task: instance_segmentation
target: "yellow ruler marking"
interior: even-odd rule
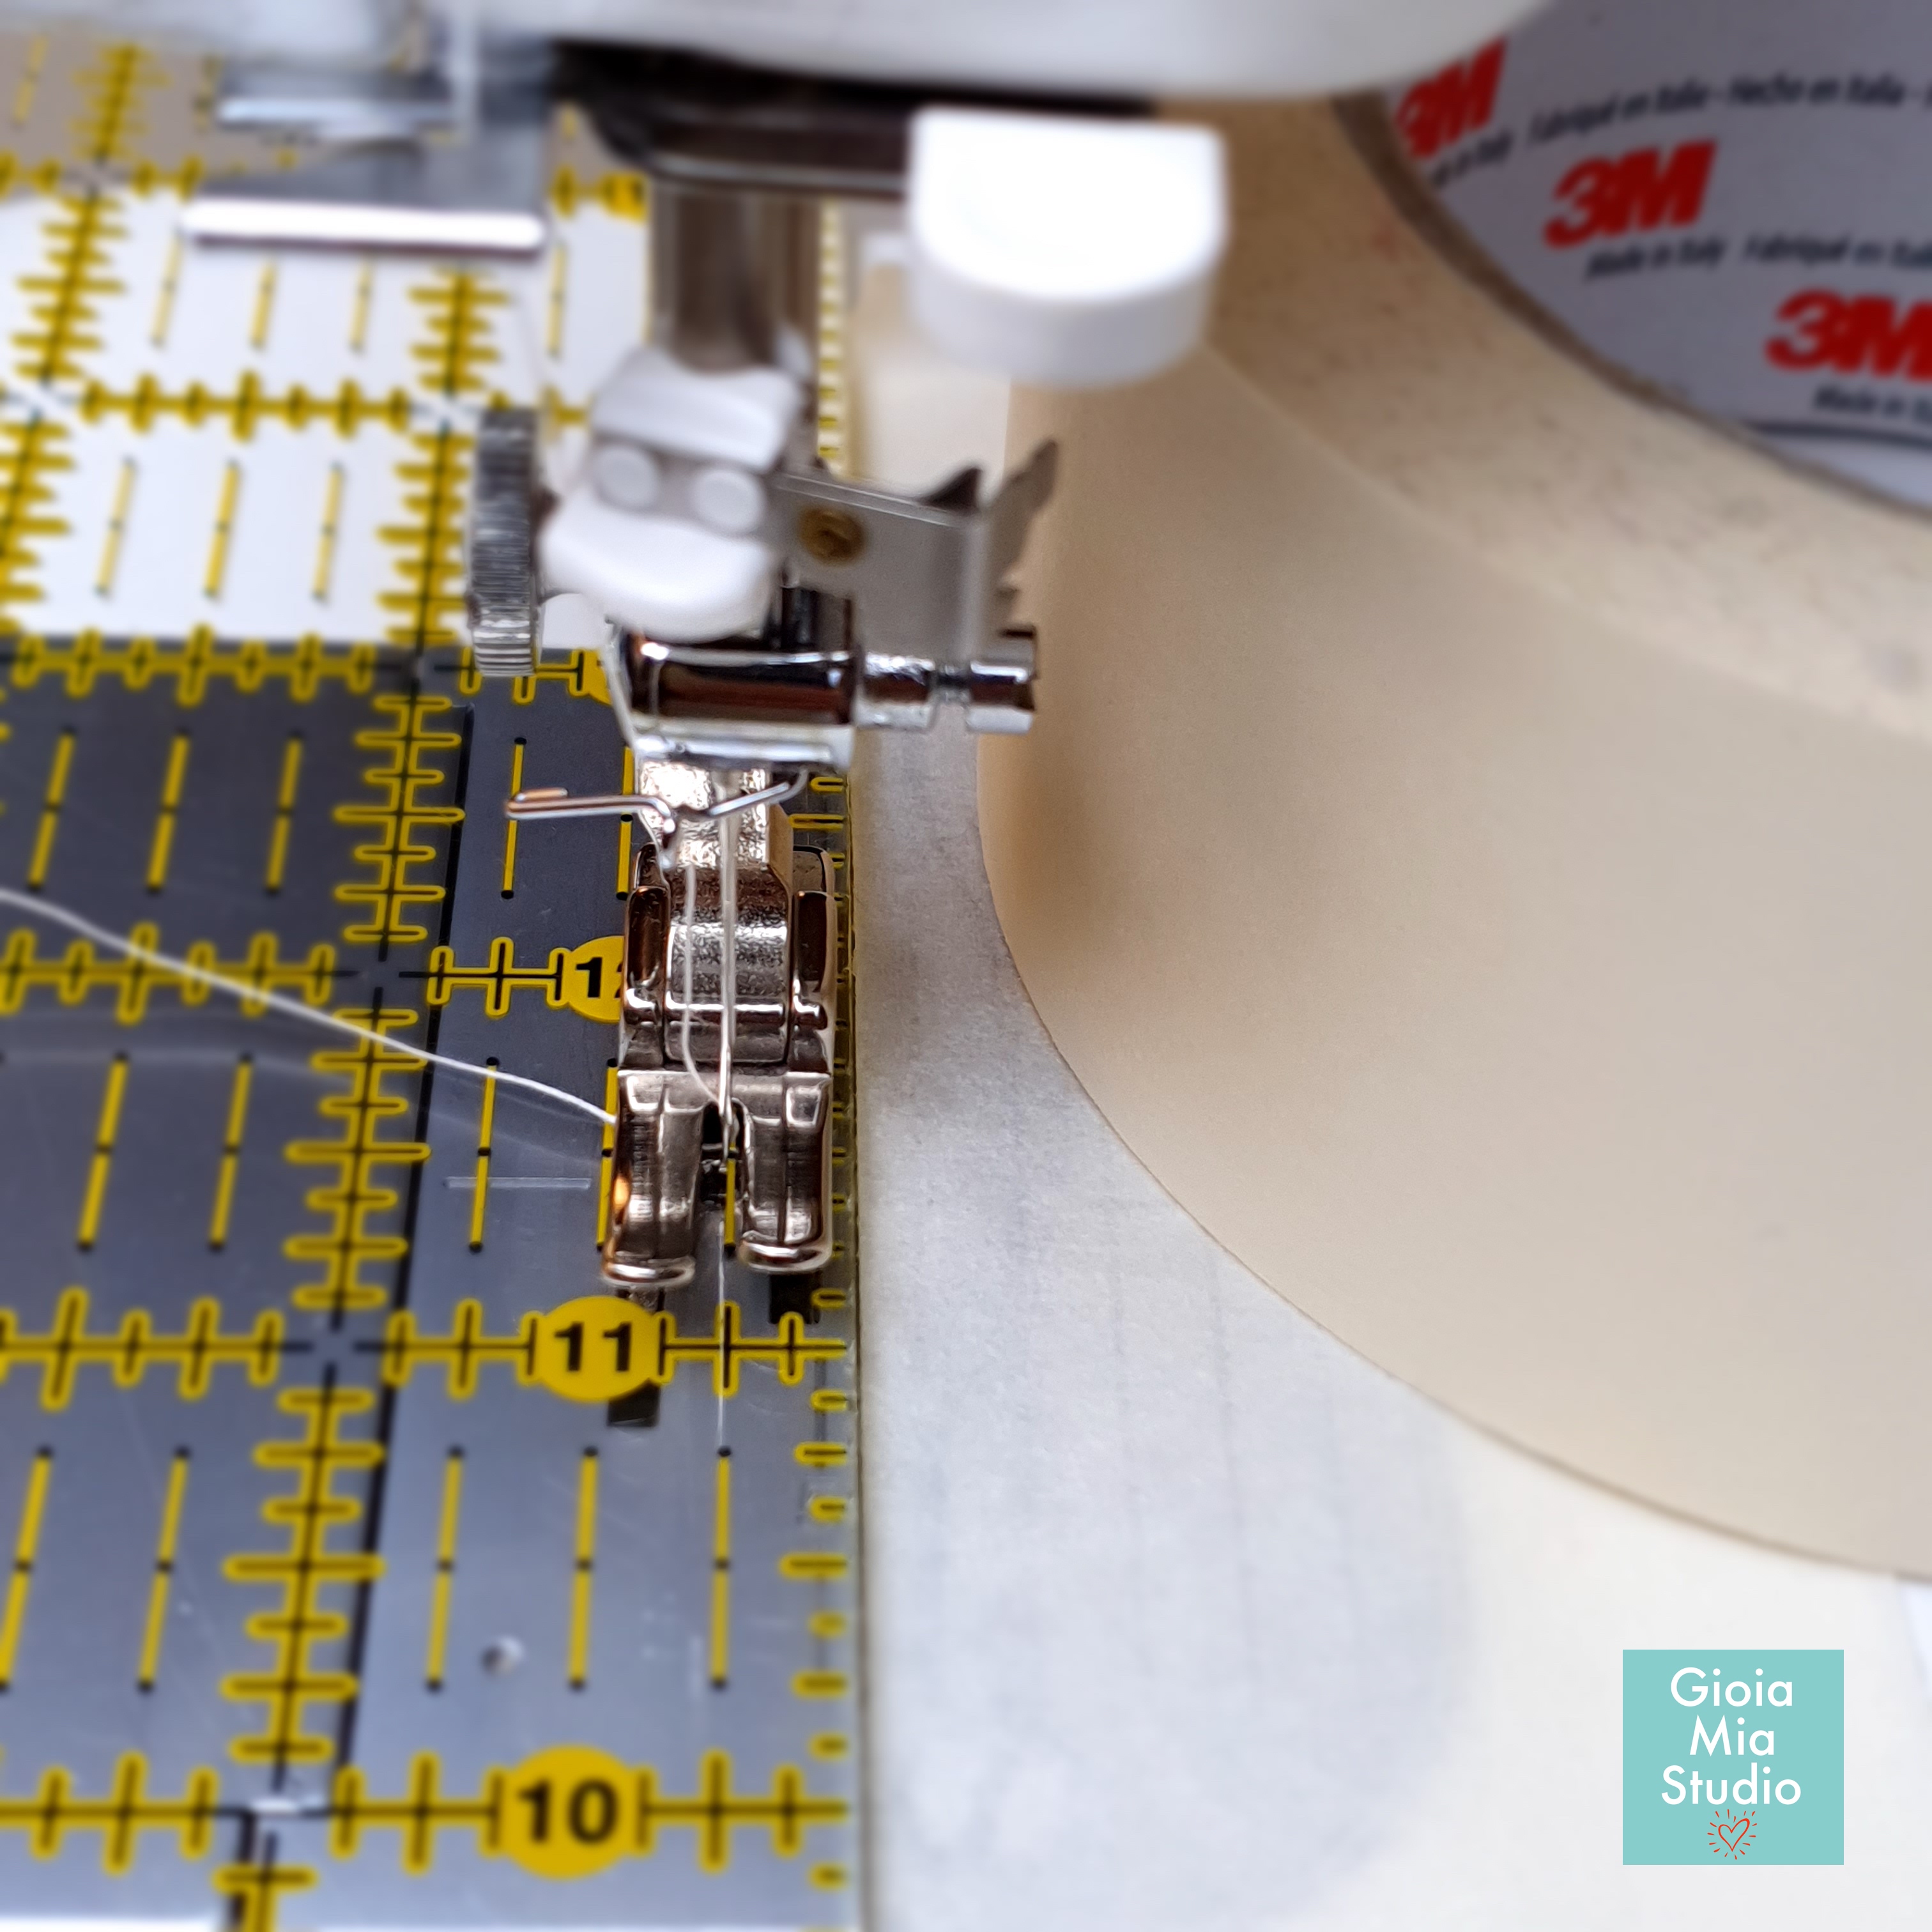
[[[552,359],[561,357],[562,349],[568,251],[567,244],[559,239],[553,246],[548,305],[547,353]]]
[[[430,1148],[421,1141],[385,1139],[382,1124],[414,1112],[414,1100],[386,1090],[382,1083],[391,1074],[414,1078],[420,1065],[389,1042],[362,1040],[349,1049],[322,1051],[310,1062],[320,1071],[347,1077],[350,1090],[321,1102],[322,1114],[340,1129],[337,1140],[296,1141],[284,1149],[284,1158],[296,1166],[333,1168],[333,1183],[305,1195],[305,1207],[325,1220],[326,1227],[291,1237],[283,1250],[290,1258],[321,1263],[323,1275],[296,1286],[290,1296],[295,1306],[340,1316],[352,1310],[386,1308],[392,1298],[389,1285],[367,1278],[364,1268],[397,1259],[408,1251],[406,1240],[392,1228],[386,1218],[402,1198],[396,1187],[380,1184],[376,1171],[386,1166],[407,1168],[428,1160]],[[370,1008],[344,1014],[384,1034],[414,1024],[418,1016],[412,1010]]]
[[[62,1006],[80,1005],[98,989],[116,993],[115,1018],[131,1026],[145,1017],[156,992],[172,990],[187,1007],[200,1006],[209,998],[207,986],[172,970],[138,960],[99,959],[89,940],[74,940],[58,958],[40,958],[35,931],[21,926],[10,934],[0,952],[0,1016],[19,1012],[29,992],[52,991]],[[292,992],[314,1006],[328,999],[334,967],[334,949],[318,944],[304,962],[282,961],[273,934],[257,933],[242,959],[223,962],[210,941],[196,940],[186,950],[186,961],[194,966],[245,981],[252,990]],[[152,950],[160,943],[158,927],[143,921],[128,934],[131,943]],[[250,1018],[263,1010],[251,994],[242,1001],[242,1011]]]
[[[821,212],[820,258],[818,449],[820,458],[836,475],[844,472],[848,441],[847,392],[844,372],[844,230],[841,211],[828,202]]]
[[[16,285],[28,297],[29,327],[14,334],[18,373],[43,386],[83,378],[80,352],[98,348],[98,299],[122,292],[122,285],[107,272],[112,264],[108,244],[124,238],[128,231],[116,220],[119,206],[112,196],[92,185],[79,193],[63,194],[42,230],[50,246],[43,272],[18,278]]]
[[[294,703],[308,704],[326,682],[337,682],[350,694],[366,694],[374,685],[378,648],[372,644],[326,645],[319,634],[310,632],[289,644],[271,645],[262,639],[220,640],[209,626],[197,626],[179,641],[140,637],[107,640],[97,630],[82,631],[70,639],[52,640],[30,633],[19,638],[10,679],[14,687],[32,689],[44,680],[58,680],[70,698],[86,698],[103,680],[118,680],[129,691],[140,692],[160,679],[172,681],[177,705],[188,710],[200,705],[217,680],[224,680],[239,694],[250,695],[280,680]],[[10,594],[4,580],[8,542],[6,482],[0,479],[0,600]],[[8,427],[0,423],[0,442],[4,442]]]
[[[116,1054],[108,1070],[86,1191],[76,1232],[76,1245],[83,1252],[92,1250],[98,1234],[128,1073],[128,1058],[124,1052]]]
[[[779,1558],[778,1567],[779,1576],[785,1580],[799,1582],[830,1582],[842,1580],[848,1574],[850,1566],[846,1556],[837,1552],[811,1551],[789,1552]]]
[[[710,1647],[710,1681],[714,1689],[724,1689],[728,1682],[730,1546],[730,1464],[729,1448],[720,1448],[717,1456],[709,1636]]]
[[[627,813],[620,819],[617,836],[616,896],[627,899],[631,885],[633,815]],[[636,782],[636,763],[634,754],[628,746],[623,752],[622,792],[627,795],[634,791]]]
[[[63,729],[56,746],[26,882],[28,890],[39,890],[45,883],[70,775],[76,736],[75,728],[69,726]]]
[[[326,493],[312,594],[315,602],[327,602],[331,583],[338,539],[344,484],[344,468],[337,462],[331,466]]]
[[[300,731],[291,732],[284,748],[276,796],[276,808],[264,880],[265,891],[272,895],[279,892],[284,881],[292,814],[297,796],[304,745]]]
[[[259,280],[249,338],[250,346],[260,351],[267,346],[278,284],[278,266],[272,260],[262,267]]]
[[[44,592],[32,578],[40,566],[38,539],[68,533],[70,526],[54,512],[56,494],[52,478],[74,467],[73,460],[61,452],[68,433],[59,425],[37,414],[25,422],[0,424],[0,611],[10,621],[15,606],[40,600]]]
[[[615,218],[642,221],[647,218],[648,194],[645,176],[634,171],[613,171],[589,181],[578,176],[571,166],[558,167],[550,179],[550,200],[559,213],[568,219],[581,205],[593,202]]]
[[[4,1613],[0,1617],[0,1690],[10,1687],[28,1598],[51,1472],[52,1450],[44,1448],[38,1451],[29,1472],[16,1541]]]
[[[219,499],[204,585],[204,594],[212,599],[220,596],[227,566],[231,536],[241,485],[240,464],[231,459],[226,466]]]
[[[163,77],[158,66],[143,47],[125,41],[100,48],[98,65],[82,75],[80,81],[88,110],[74,127],[81,158],[99,166],[130,159],[126,145],[130,135],[138,130],[139,92],[142,87],[154,86]]]
[[[451,1598],[453,1586],[464,1466],[463,1450],[454,1448],[448,1453],[442,1485],[425,1666],[426,1683],[430,1689],[440,1691],[443,1687]]]
[[[156,1680],[165,1628],[189,1467],[189,1451],[178,1448],[172,1461],[158,1538],[136,1685],[143,1692],[152,1690]]]
[[[615,1120],[606,1123],[602,1130],[598,1198],[597,1245],[601,1248],[608,1233],[610,1204],[615,1144]],[[615,1061],[608,1065],[603,1105],[606,1113],[614,1116],[617,1107],[618,1078]]]
[[[176,295],[184,255],[184,238],[177,233],[172,241],[160,289],[149,338],[152,346],[164,347],[172,326]]]
[[[124,458],[104,539],[94,586],[98,595],[106,596],[111,593],[117,571],[125,527],[136,475],[136,466],[133,458]]]
[[[494,1112],[497,1088],[494,1078],[483,1082],[475,1176],[475,1188],[469,1232],[469,1246],[472,1252],[480,1251],[483,1244],[494,1124]],[[484,1063],[493,1071],[500,1064],[494,1057]]]
[[[191,1862],[206,1856],[218,1819],[219,1780],[213,1771],[203,1768],[190,1772],[178,1799],[149,1795],[146,1789],[146,1761],[139,1752],[128,1752],[118,1760],[110,1790],[98,1796],[76,1796],[68,1772],[57,1766],[45,1769],[32,1794],[0,1798],[0,1828],[24,1834],[36,1858],[53,1858],[63,1850],[69,1833],[91,1830],[101,1834],[103,1868],[110,1876],[124,1874],[132,1864],[136,1840],[142,1832],[175,1832],[182,1857]]]
[[[685,1363],[709,1366],[715,1394],[729,1400],[739,1393],[744,1364],[755,1363],[773,1367],[782,1385],[797,1386],[812,1363],[843,1359],[849,1346],[842,1338],[810,1339],[797,1312],[784,1313],[774,1336],[745,1336],[739,1305],[728,1300],[714,1312],[712,1334],[685,1334],[671,1310],[637,1315],[644,1332],[634,1358],[639,1370],[630,1387],[670,1384]],[[389,1387],[406,1387],[418,1370],[442,1369],[452,1397],[465,1400],[475,1393],[481,1367],[490,1361],[514,1367],[524,1384],[538,1381],[534,1354],[539,1317],[526,1315],[515,1334],[490,1334],[484,1330],[481,1303],[467,1297],[457,1304],[448,1334],[422,1334],[408,1309],[388,1317],[380,1346],[382,1379]],[[794,1453],[806,1466],[827,1466],[847,1460],[842,1444],[808,1442]],[[304,1301],[298,1298],[298,1306],[328,1306],[319,1300]]]
[[[593,1448],[584,1450],[581,1462],[576,1516],[567,1679],[572,1690],[582,1690],[586,1683],[590,1651],[591,1606],[596,1544],[598,1468],[597,1451]]]
[[[235,1901],[235,1908],[229,1922],[234,1932],[279,1932],[279,1903],[282,1894],[311,1888],[318,1882],[316,1873],[304,1867],[281,1866],[266,1859],[255,1864],[224,1866],[214,1873],[212,1882],[217,1893]]]
[[[292,1474],[295,1492],[270,1497],[260,1511],[265,1524],[287,1534],[286,1548],[232,1556],[222,1566],[229,1582],[278,1590],[281,1600],[272,1611],[249,1618],[245,1631],[274,1653],[270,1667],[229,1675],[220,1682],[225,1700],[267,1706],[262,1731],[234,1739],[230,1754],[243,1763],[326,1763],[334,1754],[333,1736],[303,1730],[311,1706],[353,1698],[358,1680],[327,1660],[351,1628],[349,1616],[324,1606],[321,1590],[374,1583],[382,1574],[382,1559],[367,1550],[336,1549],[328,1541],[334,1529],[352,1533],[363,1515],[360,1498],[337,1494],[333,1486],[338,1472],[368,1471],[383,1460],[384,1448],[374,1439],[341,1436],[340,1423],[374,1406],[367,1390],[340,1388],[326,1377],[320,1387],[287,1390],[278,1400],[282,1412],[307,1418],[301,1440],[272,1439],[257,1447],[253,1460],[262,1468]]]
[[[500,895],[506,899],[513,898],[518,825],[516,819],[507,818],[505,827]],[[508,789],[512,796],[522,789],[526,740],[520,736],[514,741]]]
[[[21,77],[14,92],[11,121],[16,128],[23,126],[31,112],[48,50],[48,35],[43,32],[34,34],[28,45]]]
[[[352,352],[361,354],[365,348],[373,297],[374,266],[365,262],[358,275],[352,313],[349,346]]]
[[[360,731],[355,740],[358,748],[387,754],[382,763],[365,770],[363,782],[378,795],[369,802],[338,806],[334,815],[338,824],[370,828],[375,836],[356,847],[353,859],[374,870],[374,878],[334,889],[338,902],[368,906],[369,918],[344,930],[350,944],[409,944],[428,938],[428,928],[416,924],[407,916],[412,908],[440,902],[446,887],[412,876],[416,868],[437,861],[437,849],[421,836],[433,828],[460,824],[464,814],[460,806],[427,803],[420,794],[444,785],[450,775],[433,754],[460,748],[460,733],[435,729],[429,721],[452,709],[449,700],[437,694],[386,694],[374,699],[372,710],[388,721],[388,729]],[[435,640],[425,631],[407,635],[424,644]]]
[[[120,416],[133,430],[145,434],[170,418],[192,429],[223,424],[240,440],[250,441],[262,424],[271,422],[298,431],[314,427],[350,437],[365,423],[379,423],[400,433],[409,428],[412,413],[408,390],[393,385],[384,394],[365,394],[355,382],[345,377],[333,390],[312,391],[298,382],[279,392],[266,386],[256,371],[247,369],[236,376],[232,390],[224,392],[193,380],[181,389],[166,387],[151,373],[143,374],[128,388],[117,388],[93,379],[83,382],[78,402],[78,414],[90,425]]]
[[[55,1412],[67,1406],[80,1370],[88,1366],[106,1369],[119,1388],[136,1386],[150,1370],[175,1369],[178,1395],[184,1401],[198,1400],[206,1394],[217,1367],[242,1366],[252,1386],[267,1386],[278,1379],[284,1340],[283,1318],[275,1310],[262,1310],[247,1334],[224,1334],[219,1306],[212,1298],[198,1298],[191,1305],[186,1327],[180,1334],[157,1334],[145,1310],[129,1310],[113,1332],[89,1333],[88,1291],[77,1286],[64,1289],[58,1299],[53,1326],[44,1334],[22,1334],[10,1311],[0,1308],[0,1382],[17,1365],[40,1370],[41,1408]]]
[[[160,892],[165,884],[190,748],[190,734],[180,730],[175,734],[170,748],[152,838],[145,884],[150,893]]]
[[[245,1053],[238,1057],[232,1084],[213,1207],[207,1242],[211,1250],[219,1252],[226,1246],[252,1082],[252,1055]]]

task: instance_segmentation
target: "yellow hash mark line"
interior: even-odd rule
[[[239,463],[231,459],[226,465],[204,585],[204,594],[212,598],[219,597],[225,577],[231,536],[240,488],[241,472]]]
[[[618,830],[618,849],[616,896],[620,898],[627,898],[631,884],[632,814],[627,813],[620,817]],[[626,796],[634,790],[636,781],[636,762],[634,752],[627,746],[623,753],[622,791]]]
[[[317,1874],[307,1868],[260,1863],[224,1866],[214,1872],[211,1880],[216,1893],[236,1901],[236,1909],[230,1922],[236,1932],[278,1932],[280,1898],[283,1894],[310,1889],[317,1883]]]
[[[717,1457],[709,1637],[710,1649],[710,1680],[713,1688],[724,1689],[728,1681],[730,1547],[730,1464],[729,1448],[720,1448]]]
[[[26,1612],[50,1477],[52,1450],[43,1448],[37,1454],[28,1478],[15,1546],[4,1616],[0,1617],[0,1690],[10,1685],[16,1652]]]
[[[124,1052],[116,1054],[108,1070],[86,1192],[76,1232],[76,1245],[83,1252],[92,1250],[98,1234],[128,1073],[128,1058]]]
[[[506,899],[514,897],[514,870],[517,850],[518,822],[514,818],[506,818],[505,828],[500,896]],[[520,736],[514,741],[508,784],[509,794],[513,796],[521,790],[526,741]]]
[[[205,1767],[190,1772],[179,1798],[151,1796],[146,1789],[146,1762],[137,1750],[119,1756],[109,1790],[86,1798],[74,1794],[70,1775],[59,1766],[46,1768],[32,1794],[0,1798],[0,1829],[25,1834],[34,1857],[44,1858],[60,1856],[71,1832],[93,1832],[100,1834],[101,1867],[110,1876],[123,1876],[132,1866],[142,1833],[175,1833],[182,1858],[194,1862],[206,1856],[218,1826],[226,1827],[218,1808],[219,1783],[215,1774]]]
[[[12,110],[12,124],[17,128],[24,124],[32,111],[48,49],[49,37],[44,32],[34,35],[28,45],[21,78],[16,88]]]
[[[158,1532],[142,1645],[137,1675],[137,1688],[143,1692],[152,1690],[156,1680],[175,1562],[189,1466],[188,1450],[178,1448],[172,1460]]]
[[[278,285],[278,266],[272,260],[263,266],[260,276],[250,334],[250,346],[258,351],[266,348]]]
[[[344,470],[341,463],[332,464],[326,494],[311,596],[317,602],[327,602],[332,575],[344,486]]]
[[[484,1082],[476,1155],[475,1188],[469,1232],[469,1246],[472,1252],[480,1251],[483,1244],[492,1142],[496,1082],[492,1078]],[[494,1058],[487,1060],[484,1065],[494,1070],[500,1063]]]
[[[374,265],[365,262],[358,275],[352,309],[349,345],[352,352],[361,354],[365,347],[373,296]]]
[[[278,788],[275,813],[264,881],[266,892],[271,895],[279,892],[284,883],[293,810],[296,800],[304,745],[300,731],[291,732],[284,748]]]
[[[165,884],[191,743],[190,735],[185,730],[176,731],[171,746],[152,839],[145,884],[147,892],[160,892]]]
[[[164,346],[172,325],[177,290],[184,254],[184,238],[178,232],[172,240],[158,293],[154,319],[150,332],[150,345],[158,349]]]
[[[360,1499],[334,1493],[337,1473],[372,1469],[384,1458],[382,1444],[367,1438],[345,1439],[338,1432],[342,1419],[368,1412],[374,1402],[366,1390],[339,1388],[326,1379],[321,1386],[286,1390],[277,1406],[285,1414],[308,1418],[302,1440],[275,1439],[258,1445],[253,1458],[259,1468],[295,1474],[294,1494],[272,1497],[261,1508],[263,1522],[288,1534],[286,1550],[238,1553],[224,1562],[222,1574],[229,1581],[279,1589],[281,1600],[274,1610],[248,1619],[245,1633],[275,1652],[273,1667],[230,1675],[220,1684],[224,1699],[268,1707],[261,1732],[232,1740],[230,1753],[241,1763],[326,1763],[333,1754],[333,1739],[302,1730],[308,1707],[320,1702],[342,1702],[356,1695],[358,1679],[352,1672],[324,1665],[314,1654],[315,1647],[349,1635],[350,1618],[323,1604],[317,1593],[325,1587],[373,1583],[382,1573],[382,1558],[365,1550],[338,1550],[328,1544],[334,1528],[351,1528],[363,1515]]]
[[[145,50],[131,43],[120,43],[101,50],[100,66],[82,76],[81,82],[89,102],[89,110],[75,125],[75,133],[83,144],[80,158],[98,166],[125,159],[124,142],[133,126],[140,88],[160,78]]]
[[[554,244],[548,305],[547,354],[554,359],[562,355],[567,280],[568,245],[560,240]]]
[[[440,1690],[443,1685],[451,1597],[453,1587],[464,1464],[462,1450],[454,1448],[447,1456],[442,1494],[425,1668],[426,1683],[431,1690]]]
[[[608,1232],[610,1204],[615,1145],[615,1119],[606,1124],[602,1130],[600,1177],[598,1200],[597,1244],[601,1250]],[[608,1067],[603,1106],[607,1114],[614,1116],[617,1108],[618,1076],[614,1060]]]
[[[56,743],[26,882],[28,890],[39,890],[44,884],[70,771],[76,736],[75,728],[65,727]]]
[[[244,1053],[238,1058],[232,1082],[208,1238],[209,1250],[218,1252],[224,1248],[230,1228],[232,1206],[252,1083],[252,1055]]]
[[[184,1401],[198,1400],[207,1393],[215,1369],[226,1365],[244,1368],[251,1386],[262,1387],[274,1383],[280,1372],[284,1334],[282,1317],[274,1310],[263,1310],[248,1334],[224,1334],[220,1307],[212,1298],[198,1298],[190,1306],[188,1322],[179,1335],[157,1335],[145,1310],[130,1310],[112,1334],[88,1332],[87,1290],[71,1286],[58,1299],[53,1326],[43,1335],[18,1333],[10,1312],[0,1309],[0,1380],[16,1366],[37,1368],[41,1375],[40,1406],[52,1412],[67,1407],[80,1369],[94,1366],[110,1370],[117,1388],[135,1387],[151,1370],[175,1369],[178,1396]]]
[[[596,1543],[598,1462],[596,1448],[585,1450],[581,1462],[575,1529],[567,1681],[573,1690],[584,1688],[587,1679],[590,1634],[591,1601]]]
[[[95,586],[96,594],[104,597],[111,594],[117,569],[125,526],[136,476],[136,465],[131,457],[124,458],[104,540]]]

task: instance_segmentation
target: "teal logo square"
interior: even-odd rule
[[[1625,1650],[1623,1701],[1624,1863],[1627,1864],[1756,1864],[1844,1863],[1844,1652],[1837,1650]]]

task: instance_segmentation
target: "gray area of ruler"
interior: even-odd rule
[[[370,1828],[351,1856],[332,1850],[331,1792],[345,1763],[371,1798],[401,1798],[423,1754],[452,1797],[550,1746],[587,1744],[651,1772],[662,1793],[692,1798],[707,1753],[728,1753],[731,1790],[760,1795],[790,1765],[814,1796],[856,1802],[856,1527],[813,1498],[852,1496],[856,1470],[797,1453],[802,1442],[850,1444],[856,1285],[850,1222],[819,1299],[713,1261],[672,1305],[683,1334],[710,1334],[722,1282],[749,1341],[771,1340],[789,1308],[811,1340],[849,1344],[785,1383],[769,1358],[742,1361],[738,1393],[721,1402],[704,1363],[680,1366],[647,1426],[614,1426],[603,1406],[568,1402],[492,1360],[460,1398],[438,1365],[386,1387],[379,1342],[398,1307],[428,1336],[451,1334],[460,1302],[480,1303],[485,1334],[514,1336],[524,1314],[601,1290],[594,1245],[600,1138],[594,1121],[506,1088],[495,1106],[483,1244],[472,1251],[481,1087],[445,1072],[387,1073],[381,1090],[408,1104],[376,1130],[429,1147],[419,1165],[297,1166],[284,1150],[338,1137],[350,1078],[310,1064],[332,1042],[292,1022],[153,989],[138,1024],[118,1023],[113,985],[64,1004],[58,986],[36,982],[0,1024],[0,1300],[13,1322],[0,1353],[0,1578],[14,1628],[0,1716],[0,1805],[59,1792],[98,1801],[135,1750],[148,1798],[174,1798],[198,1766],[219,1775],[211,1850],[191,1859],[169,1831],[135,1829],[125,1871],[110,1870],[112,1827],[50,1814],[47,1838],[0,1816],[0,1920],[76,1917],[226,1922],[248,1890],[215,1888],[217,1870],[303,1868],[312,1881],[280,1897],[284,1927],[825,1924],[856,1917],[856,1824],[812,1824],[794,1851],[757,1819],[716,1820],[728,1856],[706,1869],[699,1825],[667,1824],[651,1851],[569,1882],[547,1880],[482,1850],[474,1829],[430,1829],[428,1871],[406,1871],[402,1828]],[[518,739],[526,784],[614,774],[619,755],[607,710],[548,680],[522,704],[502,685],[462,694],[453,652],[385,654],[364,692],[327,678],[305,699],[274,677],[250,692],[218,678],[189,706],[160,678],[137,690],[106,676],[78,696],[52,674],[6,692],[0,754],[0,878],[28,875],[62,734],[73,746],[45,868],[45,891],[118,932],[147,921],[170,950],[206,940],[228,962],[271,932],[284,961],[334,948],[334,1004],[418,1014],[406,1036],[599,1096],[614,1032],[520,986],[496,1018],[474,983],[430,1007],[423,975],[439,940],[467,968],[510,939],[519,968],[619,929],[614,832],[608,823],[524,829],[511,897],[503,894],[502,797]],[[336,1438],[382,1443],[380,1463],[334,1466],[328,1494],[354,1506],[322,1546],[375,1556],[379,1579],[318,1584],[310,1600],[342,1628],[302,1652],[309,1672],[356,1680],[299,1705],[283,1737],[324,1739],[321,1758],[277,1747],[271,1703],[224,1694],[224,1680],[272,1670],[284,1648],[248,1627],[284,1602],[281,1586],[227,1575],[235,1558],[290,1551],[296,1526],[262,1514],[298,1492],[300,1469],[256,1460],[262,1444],[298,1442],[305,1424],[277,1405],[292,1388],[350,1392]],[[412,879],[449,889],[413,909],[426,939],[382,948],[342,938],[366,910],[335,891],[377,869],[353,854],[394,828],[338,821],[338,807],[370,802],[380,700],[414,683],[451,701],[434,723],[461,742],[422,759],[416,806],[463,806],[460,824],[412,826]],[[286,1330],[265,1384],[238,1360],[216,1363],[199,1400],[182,1399],[179,1363],[56,1362],[21,1342],[55,1335],[63,1293],[86,1290],[87,1336],[112,1336],[136,1309],[159,1337],[187,1333],[196,1298],[212,1298],[231,1338],[278,1310]],[[359,1279],[382,1288],[382,1307],[302,1312],[289,1294],[329,1265],[284,1245],[331,1226],[304,1198],[338,1182],[398,1196],[360,1220]],[[210,1250],[212,1206],[240,1054],[253,1068],[225,1245]],[[712,1682],[716,1471],[730,1451],[728,1670]],[[139,1683],[170,1483],[186,1458],[154,1682]],[[146,885],[170,748],[184,731],[190,746],[164,887]],[[280,772],[293,733],[302,758],[281,890],[264,888]],[[76,1245],[115,1055],[126,1067],[92,1246]],[[453,1562],[445,1570],[442,1682],[428,1671],[451,1459],[463,1464]],[[580,1486],[589,1455],[597,1460],[593,1557],[580,1562]],[[780,1562],[800,1551],[844,1558],[844,1575],[794,1580]],[[588,1574],[584,1682],[568,1682],[579,1572]],[[42,1458],[44,1511],[28,1561],[20,1561],[27,1499]],[[66,935],[42,929],[35,958],[62,957]]]

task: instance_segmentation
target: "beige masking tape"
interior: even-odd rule
[[[1329,109],[1228,112],[1238,219],[1213,347],[1171,376],[1125,392],[1016,399],[1012,448],[1060,436],[1063,482],[1027,556],[1028,603],[1044,640],[1039,720],[1030,737],[986,744],[981,800],[988,869],[1017,965],[1054,1040],[1108,1118],[1171,1192],[1247,1265],[1348,1342],[1468,1418],[1608,1483],[1718,1524],[1832,1556],[1932,1574],[1932,529],[1917,514],[1792,466],[1612,380],[1416,223],[1421,196]]]

